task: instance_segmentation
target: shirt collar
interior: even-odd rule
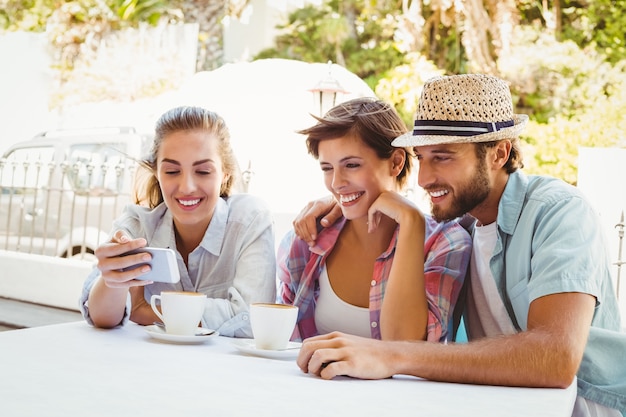
[[[321,230],[318,235],[318,239],[316,241],[316,245],[310,248],[309,250],[319,256],[325,256],[332,250],[338,239],[339,234],[345,225],[347,220],[343,216],[332,225]],[[385,252],[379,258],[387,258],[392,254],[395,249],[399,231],[399,225],[397,225],[389,245]]]
[[[216,205],[211,221],[200,244],[204,249],[216,256],[219,256],[224,240],[229,211],[229,207],[227,203],[223,198],[219,198]],[[154,211],[162,211],[159,223],[155,229],[152,237],[150,240],[152,246],[170,248],[176,248],[176,242],[174,230],[173,217],[171,212],[163,203],[154,209]]]
[[[229,206],[224,198],[218,198],[216,206],[213,215],[200,245],[206,250],[216,256],[219,256],[223,245],[229,213]]]
[[[318,232],[318,237],[314,246],[309,248],[310,251],[320,256],[324,256],[331,251],[338,238],[339,234],[343,228],[346,222],[346,218],[342,216],[340,219],[335,222],[329,227],[323,228]]]
[[[509,175],[508,180],[498,206],[498,211],[497,224],[502,231],[510,235],[514,233],[518,221],[520,217],[528,187],[529,182],[527,176],[518,170]]]
[[[149,239],[150,245],[156,247],[169,248],[173,249],[176,248],[176,242],[175,238],[172,213],[167,207],[163,202],[151,211],[158,213],[158,219],[153,231],[153,235]],[[151,216],[146,213],[148,219]]]

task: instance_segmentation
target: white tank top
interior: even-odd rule
[[[320,291],[315,310],[315,323],[319,334],[329,333],[333,331],[339,331],[350,334],[371,338],[370,322],[369,317],[369,309],[353,305],[346,302],[336,295],[329,281],[327,273],[326,265],[324,265],[319,278]]]
[[[467,300],[469,313],[468,322],[468,336],[472,339],[490,336],[512,334],[516,331],[496,286],[489,264],[497,241],[497,223],[493,223],[481,227],[476,226],[474,230],[472,256],[470,262],[471,274]]]

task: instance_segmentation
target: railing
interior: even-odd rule
[[[49,158],[38,156],[30,159],[0,159],[0,249],[43,255],[91,259],[96,248],[107,239],[114,219],[120,214],[123,207],[134,199],[131,195],[132,183],[135,176],[136,164],[131,160],[122,157],[106,159],[100,162],[91,158],[87,160],[78,158],[68,161],[56,162]],[[622,245],[625,227],[623,211],[620,220],[615,226],[618,232],[619,244],[617,259],[616,291],[618,299],[620,294],[621,268],[626,262],[622,260]],[[242,173],[240,187],[245,193],[254,174],[250,163]]]
[[[106,240],[112,226],[113,219],[119,215],[124,205],[130,202],[130,185],[134,177],[135,163],[122,157],[99,160],[83,160],[79,158],[57,162],[40,156],[29,159],[0,160],[0,249],[52,256],[89,258],[96,248]]]

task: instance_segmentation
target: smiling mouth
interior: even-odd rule
[[[184,205],[182,206],[190,207],[199,204],[199,202],[202,200],[200,199],[184,200],[178,199],[179,204]]]
[[[343,204],[349,203],[354,201],[361,197],[361,196],[365,193],[361,192],[360,193],[356,193],[344,195],[340,195],[339,198],[340,203]]]
[[[429,191],[428,193],[431,197],[436,198],[443,197],[443,196],[448,194],[450,192],[447,190],[439,190],[435,191]]]

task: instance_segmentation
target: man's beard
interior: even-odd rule
[[[486,199],[490,191],[489,179],[487,173],[486,164],[484,160],[480,160],[475,175],[462,184],[456,187],[456,194],[450,206],[447,210],[442,209],[441,206],[434,205],[431,199],[431,213],[434,219],[439,222],[448,221],[458,218],[471,211]],[[441,188],[442,187],[434,186],[433,189]]]

